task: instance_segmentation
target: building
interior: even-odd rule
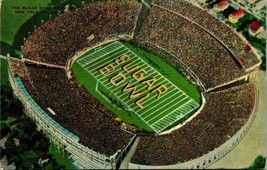
[[[229,7],[230,3],[229,4],[228,0],[221,0],[219,3],[215,4],[213,8],[215,9],[213,10],[219,11],[217,12],[223,11]]]
[[[245,10],[247,14],[248,13],[249,13],[256,17],[259,20],[265,21],[266,9],[266,0],[231,0],[231,6],[232,6],[237,9],[237,8],[241,8]]]
[[[244,9],[246,13],[249,13],[256,17],[259,20],[263,21],[265,20],[266,12],[266,0],[231,0],[231,6],[236,9],[240,8]],[[192,2],[192,3],[196,3],[206,8],[209,3],[213,3],[213,1],[201,0],[188,0]],[[214,9],[216,10],[215,7]]]
[[[258,34],[262,31],[263,31],[263,27],[261,25],[259,21],[254,21],[249,25],[249,29],[247,30],[249,30],[249,34],[253,36],[256,36]]]
[[[239,9],[235,11],[229,15],[228,20],[233,23],[237,23],[239,20],[240,19],[245,15],[245,13],[243,9],[241,8],[239,8]]]

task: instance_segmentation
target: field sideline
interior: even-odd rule
[[[164,76],[126,46],[118,41],[99,47],[92,52],[86,54],[78,59],[76,63],[86,71],[91,76],[95,78],[95,91],[118,109],[126,110],[135,114],[141,121],[149,126],[156,133],[160,132],[192,112],[199,107],[199,104],[176,85],[175,85]]]

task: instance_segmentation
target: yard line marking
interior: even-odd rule
[[[119,86],[114,89],[115,91],[123,87]],[[150,74],[147,76],[149,76],[155,73],[153,70],[152,70]],[[139,82],[137,80],[136,82],[135,80],[134,85]],[[131,77],[130,76],[130,78],[131,78]]]
[[[171,124],[187,114],[199,106],[196,102],[177,86],[172,83],[167,77],[163,76],[163,74],[149,64],[146,60],[142,58],[119,41],[116,41],[102,48],[99,48],[95,51],[89,54],[84,57],[77,60],[77,63],[83,67],[90,74],[100,83],[101,82],[102,86],[111,92],[112,96],[117,98],[113,98],[121,102],[130,111],[137,115],[141,120],[157,133],[168,127]],[[147,87],[146,83],[142,84],[139,82],[143,80],[136,80],[131,76],[135,71],[128,72],[122,73],[126,76],[124,82],[118,85],[119,86],[115,86],[108,80],[121,71],[124,71],[123,66],[132,62],[140,67],[138,68],[146,70],[146,72],[144,75],[145,79],[153,78],[149,76],[154,76],[157,80],[153,85],[153,89],[147,90],[146,91]],[[145,92],[140,96],[151,95],[142,102],[142,104],[145,105],[144,111],[135,104],[136,98],[128,98],[132,91],[122,92],[123,88],[126,84],[126,83],[130,83],[130,86],[137,87],[136,92],[143,91]],[[102,75],[98,69],[112,62],[122,54],[128,54],[131,58],[124,63],[119,65],[114,64],[115,70],[107,75]],[[162,84],[167,85],[168,91],[160,95],[164,97],[158,101],[154,99],[157,95],[157,92],[153,93],[149,93],[156,87]],[[144,119],[148,118],[148,120]]]
[[[124,54],[127,53],[127,49],[126,49],[122,47],[121,48],[114,50],[113,50],[107,54],[105,54],[101,55],[101,58],[96,59],[96,61],[94,63],[86,65],[85,67],[91,70],[92,70],[97,66],[95,65],[99,66],[97,65],[104,65],[102,66],[106,65],[102,63],[103,61],[107,60],[109,61],[107,62],[111,62],[113,59],[115,55],[115,57],[119,57],[119,56]],[[111,59],[109,60],[107,59]],[[100,64],[101,63],[103,64]]]
[[[147,110],[141,114],[140,113],[141,116],[148,112],[149,111],[163,102],[164,102],[175,95],[179,93],[178,91],[178,93],[176,92],[174,93],[167,98],[166,98],[152,107]],[[145,107],[147,107],[155,102],[156,101],[152,102],[148,105]],[[176,90],[175,88],[174,90]]]
[[[98,49],[92,53],[91,54],[92,54],[96,53],[101,50],[102,51],[106,49],[110,46],[115,45],[113,44],[118,44],[116,43],[112,43],[110,44],[105,47],[101,49],[102,48]],[[79,58],[77,61],[77,62],[84,63],[84,61],[88,60],[84,58]],[[90,54],[85,55],[87,56],[90,55]],[[89,51],[88,50],[88,52],[89,52]]]
[[[143,91],[146,87],[147,89],[146,85],[140,84],[141,85],[143,86],[137,90],[139,91]],[[125,93],[124,93],[120,96],[123,97],[125,98],[125,95],[128,95],[129,92]],[[136,85],[136,83],[131,83],[131,87],[132,86]],[[147,92],[152,91],[150,90],[146,90],[148,91],[144,91]],[[127,102],[126,101],[126,103],[127,103]]]
[[[98,72],[98,69],[103,67],[107,65],[112,63],[115,68],[123,65],[124,64],[128,64],[126,63],[125,63],[117,65],[113,63],[114,60],[118,58],[118,57],[127,53],[126,51],[125,53],[118,55],[120,56],[115,56],[114,58],[114,54],[111,59],[102,64],[101,65],[101,66],[96,67],[92,69],[91,69],[95,75],[96,72]],[[135,56],[130,54],[129,57],[130,57],[129,61],[133,61],[131,60],[135,59]],[[101,62],[104,61],[103,59]],[[109,56],[108,58],[110,58]]]
[[[149,123],[148,125],[146,121],[143,121],[145,120],[141,117],[140,116],[139,114],[138,114],[130,108],[128,107],[129,112],[130,111],[133,111],[140,119],[150,127],[155,131],[154,127],[152,127]],[[122,104],[126,107],[128,106],[122,101],[118,98],[119,97],[115,95],[117,94],[114,94],[117,99],[121,102],[122,102]],[[102,85],[104,86],[103,83]]]
[[[144,88],[147,88],[146,85],[142,84],[140,84],[141,86],[142,87],[137,90],[139,91],[143,91]],[[129,92],[125,93],[120,96],[126,97],[123,95],[128,95]],[[148,92],[152,90],[147,90],[144,92]],[[136,83],[132,83],[134,84],[130,84],[132,85],[136,85]],[[126,103],[128,103],[127,101]],[[154,71],[154,73],[155,73],[155,72]]]
[[[104,62],[107,63],[112,61],[114,56],[120,54],[118,53],[123,53],[119,55],[122,55],[128,52],[127,51],[126,49],[121,49],[123,50],[118,51],[113,54],[108,56],[103,59],[102,58],[106,55],[104,55],[100,58],[97,59],[98,61],[91,64],[89,64],[85,66],[83,66],[87,69],[92,70],[93,67],[97,67],[95,66],[100,64],[99,63],[107,60],[109,62]],[[103,64],[102,64],[103,66],[105,65]],[[103,60],[98,60],[101,59]],[[108,60],[109,59],[111,60]]]
[[[156,123],[165,117],[172,113],[172,112],[168,114],[158,120],[152,124],[152,125]],[[180,107],[184,106],[186,104],[191,101],[191,99],[182,105]]]
[[[96,58],[94,57],[98,58],[99,56],[110,52],[110,50],[114,50],[118,49],[122,47],[122,45],[118,43],[110,43],[112,44],[105,46],[107,47],[100,48],[93,52],[86,55],[88,57],[81,60],[85,60],[85,63],[89,61],[88,59],[92,58]]]
[[[168,92],[161,95],[165,95],[165,96],[174,90],[178,90],[176,91],[181,92],[179,89],[175,88],[175,87],[176,86],[172,86],[168,88]],[[152,99],[148,100],[147,100],[143,102],[144,105],[149,101]],[[150,102],[147,106],[148,106],[154,103],[155,102],[157,101],[152,101],[154,102]],[[174,88],[174,89],[170,91],[169,89],[172,87],[174,87]]]
[[[150,98],[146,100],[144,100],[143,105],[145,105],[145,103],[149,102],[151,100],[155,99],[156,95],[157,94],[152,93],[154,94],[152,95],[147,96]],[[178,89],[174,89],[176,88],[172,86],[168,89],[171,90],[165,94],[167,95],[168,93],[168,96],[170,92]],[[133,104],[129,106],[132,106],[134,109],[139,109],[137,110],[141,109],[136,105]],[[177,91],[178,93],[176,94],[179,94],[179,91]],[[134,105],[133,107],[132,105],[133,105]]]
[[[179,119],[177,119],[172,122],[167,126],[161,129],[160,131],[162,131],[166,129],[166,128],[170,126],[178,120],[184,117],[193,110],[195,109],[195,108],[191,110],[190,109],[187,113],[181,114],[179,115]],[[154,126],[153,124],[152,126]]]
[[[82,63],[84,64],[82,65],[86,65],[92,62],[96,59],[100,57],[101,56],[106,55],[113,52],[114,51],[120,48],[120,46],[116,47],[118,48],[110,48],[110,47],[105,49],[104,51],[100,51],[99,53],[95,54],[90,53],[86,55],[83,59]]]
[[[158,75],[156,75],[161,77],[158,79],[156,78],[159,78],[157,77],[153,77],[157,79],[157,80],[158,81],[152,86],[154,86],[150,91],[156,87],[160,85],[158,83],[160,79],[161,80],[162,78],[165,79],[161,82],[159,83],[164,84],[165,82],[166,80],[167,82],[167,80],[162,77],[162,76]],[[147,88],[148,87],[144,86],[140,89],[138,90],[143,91],[143,89]],[[169,83],[168,81],[166,85],[165,83],[166,86],[170,85],[168,84]],[[157,83],[157,84],[156,85],[156,83]],[[171,87],[172,86],[170,86],[170,87]]]
[[[115,93],[115,91],[116,93],[118,89],[119,91],[122,90],[123,86],[127,85],[124,83],[126,83],[132,80],[134,81],[132,77],[130,75],[133,73],[127,73],[123,75],[127,76],[126,77],[125,82],[124,82],[116,87],[109,81],[111,77],[113,77],[112,75],[110,78],[110,75],[106,77],[100,79],[103,80],[104,78],[103,84],[104,82],[106,86],[107,85],[108,88],[111,88],[109,89]],[[140,64],[140,66],[143,66],[143,64]],[[117,72],[115,72],[111,74],[111,75],[113,74]],[[136,81],[134,82],[139,82],[137,81]]]
[[[97,77],[102,76],[104,77],[100,79],[106,78],[104,79],[109,79],[114,76],[115,75],[116,75],[121,72],[123,72],[123,68],[118,68],[119,67],[121,67],[121,65],[119,65],[118,64],[117,69],[116,71],[112,72],[108,75],[104,76],[100,73],[99,74],[98,69],[96,73],[97,75],[98,73]],[[125,72],[127,73],[123,73],[126,77],[126,79],[133,79],[133,77],[131,75],[134,73],[132,72]],[[140,65],[138,66],[141,67],[145,66],[144,63],[136,63]],[[108,80],[103,80],[106,81]],[[112,74],[113,76],[111,76]],[[115,67],[116,69],[116,66]]]
[[[157,125],[162,124],[160,125],[164,124],[163,126],[164,128],[167,124],[168,127],[169,121],[167,120],[161,119],[163,120],[159,121]]]
[[[161,127],[159,126],[154,127],[157,129],[161,129]]]
[[[181,91],[181,89],[173,84],[170,80],[169,80],[171,84],[177,88]],[[191,97],[189,97],[186,93],[182,91],[187,97],[191,99]],[[163,76],[164,78],[165,76],[164,77],[162,74],[155,69],[156,72],[159,72],[157,73]],[[141,58],[140,59],[142,60],[148,65],[150,66],[148,63]],[[124,46],[131,51],[128,47],[122,44]],[[135,52],[134,54],[136,55]],[[152,67],[152,66],[151,65],[151,67]],[[168,78],[166,78],[166,79],[167,79]],[[192,100],[193,100],[193,99],[192,98]]]
[[[95,51],[92,53],[87,55],[85,58],[89,58],[87,56],[93,55],[92,56],[101,50],[102,52],[105,48],[106,49],[110,46],[114,45],[119,44],[119,46],[116,46],[119,48],[115,48],[115,50],[121,48],[119,47],[123,47],[122,44],[118,43],[119,42],[116,42],[112,43],[108,45],[103,48],[98,49],[100,50]],[[81,58],[76,61],[81,63],[83,61],[81,60],[85,60],[89,61],[87,59]],[[87,65],[85,64],[81,65],[83,66]],[[92,62],[95,60],[91,61]]]
[[[92,66],[94,66],[98,63],[105,60],[110,58],[113,57],[113,56],[119,54],[117,53],[121,53],[125,50],[123,49],[125,48],[121,47],[122,48],[120,51],[120,48],[113,50],[108,53],[105,54],[101,56],[101,54],[97,59],[96,57],[94,61],[96,62],[92,62],[88,63],[88,61],[85,65],[81,66],[83,67],[90,70]],[[87,56],[84,58],[88,58],[91,56]],[[114,52],[115,52],[114,54],[110,54]],[[105,57],[106,56],[107,56],[109,57]],[[104,59],[101,58],[103,58],[104,56]]]
[[[114,91],[117,92],[117,91],[122,89],[124,85],[125,87],[126,84],[125,83],[123,84],[118,86],[114,88]],[[131,85],[135,85],[139,82],[132,79],[131,80],[131,76],[128,80],[127,78],[127,82],[131,82]],[[153,75],[154,74],[152,71],[147,73],[149,73],[149,75]]]
[[[175,89],[175,87],[173,86],[171,86],[168,91],[165,95],[166,95],[175,90],[177,90],[179,89]],[[146,103],[151,100],[154,99],[156,99],[151,97],[149,99],[144,101],[143,104],[144,106],[145,104]],[[139,107],[135,105],[134,109],[138,108],[136,109],[140,108]],[[149,105],[153,103],[155,102],[150,103]],[[180,92],[179,90],[178,92],[177,94]],[[170,88],[174,88],[174,89],[172,89]],[[170,89],[171,89],[171,90],[170,91]],[[154,94],[153,93],[153,95],[154,95]],[[148,106],[148,105],[147,104],[147,106]],[[142,114],[141,113],[141,115],[142,115]]]
[[[171,124],[175,122],[185,116],[189,113],[193,111],[195,108],[194,108],[190,110],[185,111],[187,112],[183,112],[183,114],[181,114],[177,115],[177,119],[172,122],[171,123]],[[166,118],[168,118],[168,115],[166,115]]]
[[[169,111],[172,107],[173,108],[177,107],[177,104],[179,106],[181,102],[189,98],[185,97],[181,99],[176,103],[170,106],[162,112],[158,114],[152,118],[146,121],[148,121],[149,122],[162,115],[164,115],[164,113],[168,112],[168,109]],[[150,116],[150,115],[155,113],[159,110],[166,107],[167,106],[169,106],[167,104],[165,105],[164,106],[159,108],[151,113],[151,114],[146,116],[145,118],[144,116],[144,119]],[[171,101],[174,102],[176,102],[176,100]]]

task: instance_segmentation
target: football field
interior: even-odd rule
[[[93,51],[82,56],[76,60],[79,66],[83,68],[90,76],[94,77],[96,81],[95,90],[109,102],[113,104],[117,109],[121,109],[129,111],[135,114],[145,123],[157,133],[162,131],[168,127],[193,111],[200,105],[179,88],[179,84],[174,84],[148,63],[120,42],[118,40],[107,45],[100,46]]]

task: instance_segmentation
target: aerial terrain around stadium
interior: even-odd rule
[[[65,12],[46,22],[32,32],[22,45],[22,54],[20,59],[8,57],[10,82],[15,93],[22,101],[29,116],[35,120],[39,128],[54,142],[64,148],[81,169],[96,168],[116,169],[124,165],[128,168],[206,168],[227,154],[245,135],[254,120],[258,102],[258,93],[254,83],[261,63],[261,59],[255,48],[236,31],[213,15],[189,1],[175,0],[157,0],[141,2],[131,0],[127,1],[113,1],[84,4],[79,8],[71,10],[66,7]]]

